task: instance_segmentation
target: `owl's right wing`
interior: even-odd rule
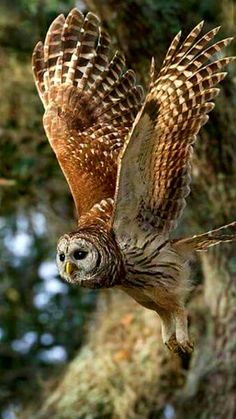
[[[214,105],[211,101],[218,94],[219,89],[215,87],[227,74],[220,69],[232,60],[232,57],[212,61],[212,55],[219,52],[230,42],[232,38],[225,39],[217,42],[210,46],[206,46],[217,33],[220,28],[215,28],[197,40],[204,23],[200,22],[191,32],[182,44],[180,44],[180,32],[174,39],[170,46],[159,74],[155,77],[154,62],[151,67],[151,81],[149,91],[143,106],[137,116],[126,142],[120,159],[113,218],[113,229],[118,236],[135,229],[149,231],[154,231],[162,236],[166,236],[176,225],[185,205],[185,199],[189,193],[190,175],[190,162],[192,151],[192,146],[201,127],[208,119],[207,115],[212,109]]]
[[[34,75],[37,89],[45,108],[45,112],[43,121],[46,133],[71,190],[79,216],[84,215],[96,204],[105,199],[114,197],[117,172],[117,157],[137,113],[141,106],[143,93],[141,87],[136,85],[135,73],[131,70],[125,71],[125,61],[123,55],[118,52],[110,60],[110,41],[108,35],[102,30],[100,21],[94,14],[89,13],[84,17],[77,9],[73,9],[66,18],[61,14],[54,20],[49,29],[44,44],[40,41],[35,47],[32,58]]]

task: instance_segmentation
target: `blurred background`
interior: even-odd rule
[[[235,337],[235,296],[228,293],[235,286],[236,260],[236,246],[225,246],[192,262],[196,286],[189,303],[193,319],[193,332],[200,343],[190,364],[184,365],[176,358],[171,357],[161,346],[157,318],[122,295],[108,292],[99,293],[69,286],[58,277],[55,261],[55,250],[58,237],[75,226],[73,203],[66,183],[43,131],[42,122],[43,109],[34,86],[31,69],[31,53],[36,42],[43,39],[52,20],[60,13],[66,14],[75,5],[83,12],[90,10],[98,14],[112,37],[114,47],[125,51],[128,66],[134,69],[140,82],[147,86],[150,60],[153,55],[160,66],[169,42],[181,27],[185,33],[202,19],[206,20],[205,31],[222,24],[222,36],[236,36],[236,7],[233,0],[218,1],[214,0],[89,0],[85,1],[27,0],[0,1],[0,404],[2,419],[27,418],[153,418],[236,417],[235,406],[232,401],[228,412],[220,395],[225,378],[230,386],[224,393],[228,398],[235,393],[236,350],[231,343]],[[186,234],[196,233],[236,220],[236,117],[236,94],[235,90],[236,66],[232,64],[215,109],[201,135],[194,161],[194,175],[192,192],[184,219],[177,233]],[[209,388],[216,372],[218,380],[211,397]],[[236,55],[236,40],[227,51],[227,55]],[[192,399],[199,404],[191,411]],[[218,395],[220,404],[213,402]],[[215,305],[222,300],[225,305]]]

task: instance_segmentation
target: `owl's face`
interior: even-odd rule
[[[57,264],[60,276],[68,282],[71,283],[90,288],[111,287],[118,273],[116,269],[118,265],[114,252],[110,251],[110,248],[104,240],[100,242],[97,237],[90,234],[84,234],[76,232],[77,233],[62,236],[59,240],[57,248]]]

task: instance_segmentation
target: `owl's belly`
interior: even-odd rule
[[[142,289],[134,286],[120,286],[122,287],[118,287],[121,289],[133,298],[138,303],[146,308],[157,311],[157,304],[147,295],[145,295],[143,287]]]

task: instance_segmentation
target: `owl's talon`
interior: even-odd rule
[[[176,353],[178,350],[178,343],[175,336],[173,334],[169,340],[165,342],[166,347],[172,352]]]
[[[174,353],[180,354],[181,353],[191,354],[193,351],[194,347],[193,343],[189,340],[178,342],[175,336],[172,336],[165,344],[170,351]]]
[[[180,350],[184,353],[190,354],[192,353],[194,349],[194,345],[192,341],[187,340],[183,342],[179,342],[179,346]]]

